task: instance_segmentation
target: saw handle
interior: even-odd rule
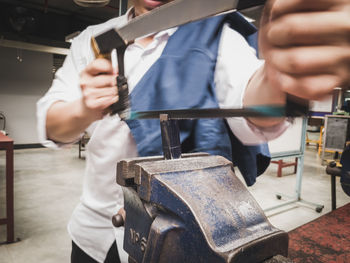
[[[115,103],[110,106],[110,111],[111,115],[112,115],[126,111],[130,108],[129,97],[129,92],[127,80],[125,76],[118,75],[117,78],[117,86],[119,99],[118,102]]]
[[[118,94],[119,98],[118,101],[110,106],[111,114],[112,115],[118,113],[121,119],[123,119],[127,118],[130,108],[129,91],[127,79],[125,76],[124,59],[125,53],[127,46],[128,45],[124,45],[124,46],[117,48],[117,52],[118,68],[119,73],[117,77],[117,82]]]
[[[109,111],[111,115],[117,114],[118,113],[122,120],[124,119],[129,111],[130,108],[129,93],[127,78],[125,76],[124,61],[124,57],[127,46],[128,45],[124,45],[117,48],[118,71],[119,71],[117,78],[117,84],[118,94],[119,98],[117,102],[113,104],[109,107]],[[95,38],[91,37],[91,43],[92,49],[96,58],[103,58],[112,61],[111,53],[101,53],[98,45]]]
[[[289,94],[288,93],[286,99],[285,112],[285,116],[307,116],[309,113],[309,101]]]

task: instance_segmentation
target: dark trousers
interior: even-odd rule
[[[71,263],[97,263],[97,261],[92,258],[88,255],[82,250],[72,241],[72,242]],[[117,249],[116,242],[114,242],[108,252],[106,258],[104,262],[107,263],[120,263],[120,260]]]

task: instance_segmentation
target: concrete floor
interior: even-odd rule
[[[58,151],[45,149],[15,150],[15,235],[21,240],[13,244],[0,245],[0,263],[35,263],[39,262],[56,263],[69,262],[70,256],[71,241],[66,230],[67,223],[74,208],[79,201],[83,180],[84,160],[78,158],[78,148],[75,146],[71,148]],[[330,182],[330,177],[325,174],[325,167],[320,165],[321,161],[317,154],[314,146],[308,146],[306,150],[302,189],[302,198],[308,201],[322,204],[326,207],[320,214],[314,211],[314,207],[298,204],[294,204],[268,212],[267,215],[272,224],[281,229],[289,231],[314,219],[330,211],[331,207]],[[267,172],[259,178],[257,183],[249,189],[263,209],[283,202],[276,199],[275,194],[280,193],[293,195],[295,186],[295,175],[292,174],[294,168],[284,168],[282,178],[277,178],[277,165],[271,164]],[[4,216],[5,207],[4,202],[5,191],[4,170],[4,153],[0,151],[0,218]],[[341,206],[350,202],[350,198],[342,192],[338,178],[337,183],[337,205]],[[6,237],[5,226],[0,226],[0,242],[4,242]]]

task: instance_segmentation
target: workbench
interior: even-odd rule
[[[0,132],[0,150],[6,150],[6,218],[0,219],[0,225],[7,225],[7,243],[11,243],[14,242],[14,178],[13,145],[13,140],[7,136]]]
[[[342,207],[328,213],[308,223],[289,232],[289,258],[295,263],[323,263],[336,262],[343,263],[350,262],[350,241],[349,237],[350,233],[350,202]]]

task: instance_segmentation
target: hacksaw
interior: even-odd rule
[[[220,14],[262,5],[267,1],[265,0],[175,0],[152,10],[147,13],[134,18],[128,23],[122,27],[109,29],[99,35],[92,37],[92,46],[96,57],[103,57],[110,58],[111,51],[116,49],[118,55],[119,75],[117,79],[119,98],[119,102],[111,106],[111,114],[118,113],[122,119],[150,119],[154,118],[158,119],[160,114],[168,114],[169,118],[182,119],[213,118],[246,117],[268,117],[299,116],[306,115],[308,111],[308,102],[287,96],[286,106],[274,105],[267,105],[235,109],[187,109],[135,112],[131,112],[128,97],[129,93],[126,79],[124,76],[124,53],[127,46],[134,42],[135,39],[170,28],[176,27],[191,22]]]

